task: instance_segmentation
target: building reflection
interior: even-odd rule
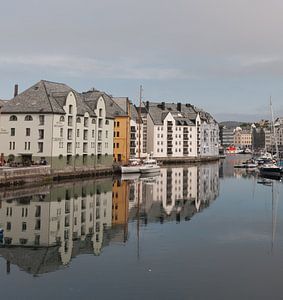
[[[181,167],[162,168],[159,176],[148,178],[140,178],[141,186],[139,186],[139,181],[135,180],[129,180],[129,218],[134,219],[139,218],[143,220],[145,224],[152,222],[158,222],[162,223],[168,221],[174,221],[179,222],[183,220],[190,220],[195,213],[199,212],[217,198],[219,194],[219,164],[215,164]],[[141,196],[140,203],[138,197],[138,191],[139,187]]]
[[[235,165],[238,165],[246,161],[252,157],[249,155],[237,155],[233,154],[235,155],[228,155],[225,159],[220,161],[219,168],[219,177],[222,178],[226,177],[247,178],[256,177],[257,173],[256,174],[256,169],[234,168]]]
[[[100,255],[103,248],[113,243],[126,243],[128,239],[128,222],[135,221],[143,226],[152,222],[158,222],[162,223],[171,221],[178,222],[191,219],[193,215],[207,207],[215,200],[219,192],[219,164],[210,164],[193,166],[162,168],[159,175],[145,178],[131,177],[125,180],[121,178],[72,182],[32,188],[0,191],[0,227],[3,231],[3,235],[0,235],[0,255],[7,261],[7,272],[10,273],[10,264],[14,264],[29,273],[36,275],[54,271],[68,264],[72,258],[82,254]]]

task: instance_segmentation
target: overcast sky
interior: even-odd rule
[[[272,96],[275,115],[283,115],[283,21],[282,16],[283,0],[145,0],[141,1],[129,0],[50,0],[46,1],[34,0],[10,0],[1,2],[0,17],[0,98],[8,99],[12,97],[14,84],[18,82],[20,92],[42,79],[66,83],[78,91],[83,91],[93,87],[117,96],[129,96],[134,102],[138,102],[139,84],[143,84],[145,100],[190,102],[210,112],[219,120],[255,120],[264,116],[269,117],[269,97]]]

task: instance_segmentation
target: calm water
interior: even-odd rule
[[[282,182],[274,181],[263,182],[256,174],[234,169],[233,164],[238,163],[239,157],[228,157],[224,162],[197,166],[163,168],[159,176],[150,178],[136,178],[108,179],[93,181],[71,182],[18,190],[0,190],[0,227],[5,230],[0,249],[0,277],[1,299],[191,299],[283,299],[283,209]]]

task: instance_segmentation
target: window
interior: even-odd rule
[[[101,129],[98,133],[98,141],[102,141],[102,132]]]
[[[88,117],[84,117],[84,126],[87,127],[88,127]]]
[[[26,136],[30,136],[30,131],[31,133],[30,129],[31,128],[26,128]]]
[[[98,127],[101,128],[102,128],[102,121],[104,120],[100,119],[99,119],[98,123]]]
[[[71,153],[72,151],[72,143],[67,143],[67,153]]]
[[[84,130],[83,135],[83,139],[86,140],[88,139],[88,130]]]
[[[31,115],[26,115],[25,117],[25,121],[32,121],[33,119]]]
[[[60,122],[64,122],[65,121],[65,117],[64,116],[60,116]]]
[[[119,143],[116,143],[116,148],[119,148]]]
[[[92,124],[96,124],[96,121],[93,117],[92,122]]]
[[[67,135],[67,139],[70,140],[72,139],[72,129],[68,129]]]
[[[121,122],[117,121],[117,127],[119,127],[120,123]]]
[[[44,125],[45,121],[45,116],[43,115],[39,115],[39,125]]]
[[[73,121],[73,117],[72,116],[68,116],[68,126],[72,126]]]
[[[25,142],[25,150],[30,150],[30,142]]]
[[[81,123],[81,118],[79,117],[77,117],[76,121],[77,123]]]
[[[93,129],[92,131],[92,138],[94,138],[94,133],[95,133]]]
[[[107,125],[109,125],[109,120],[106,120],[105,123]]]
[[[11,136],[15,136],[15,128],[11,128]]]
[[[43,129],[39,129],[38,131],[39,135],[39,139],[44,139],[44,130]]]
[[[6,227],[7,230],[11,230],[11,226],[12,228],[11,223],[12,222],[7,222]]]
[[[41,153],[43,152],[43,142],[38,142],[38,152]]]
[[[105,137],[108,138],[108,131],[105,132]]]
[[[117,131],[116,136],[119,137],[119,132],[118,133]]]
[[[100,108],[99,111],[99,117],[102,117],[102,108]]]
[[[73,106],[71,105],[69,105],[69,114],[72,114],[73,112]]]
[[[26,222],[23,222],[22,225],[22,231],[26,231],[27,227],[27,226]]]
[[[15,150],[15,142],[9,142],[9,150]]]
[[[15,115],[11,115],[13,116],[10,116],[9,120],[12,121],[17,121],[17,117]]]
[[[60,128],[60,137],[63,137],[63,128]]]
[[[64,147],[64,143],[63,142],[59,142],[59,148],[63,148]]]

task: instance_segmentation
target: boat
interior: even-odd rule
[[[141,166],[140,167],[140,171],[142,174],[149,173],[153,173],[160,172],[160,167],[155,159],[150,158],[143,161],[143,165]]]
[[[235,165],[234,168],[255,168],[259,165],[257,163],[252,160],[248,160],[238,165]]]
[[[283,168],[274,164],[265,164],[259,168],[260,175],[264,177],[266,176],[267,177],[279,179],[283,176]]]
[[[283,167],[274,163],[266,163],[259,168],[260,175],[264,177],[264,176],[277,179],[281,179],[281,178],[283,175]],[[278,159],[279,157],[279,153],[277,140],[277,136],[275,130],[274,119],[271,97],[270,100],[271,118],[271,122],[273,130],[273,137],[275,142],[276,156]]]
[[[139,159],[130,159],[128,165],[121,166],[120,169],[122,174],[137,173],[139,173],[140,172],[141,162]]]

